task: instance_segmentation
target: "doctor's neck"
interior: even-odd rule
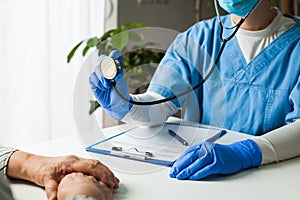
[[[247,17],[245,21],[242,25],[241,27],[242,29],[252,31],[256,31],[261,30],[267,27],[273,20],[276,17],[277,13],[275,9],[272,9],[270,4],[268,0],[262,0],[262,1],[258,7]],[[241,17],[232,14],[232,19],[234,23],[238,23],[241,18]]]

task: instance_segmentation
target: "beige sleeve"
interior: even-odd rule
[[[274,162],[277,162],[289,159],[300,155],[300,121],[298,120],[293,123],[279,128],[258,137],[251,138],[257,143],[261,150],[263,156],[262,161],[262,165]]]

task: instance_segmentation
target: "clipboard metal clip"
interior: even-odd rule
[[[121,147],[114,147],[116,146],[112,147],[111,152],[114,155],[127,158],[130,158],[144,160],[148,160],[155,156],[154,155],[152,152],[147,152],[149,151],[144,152],[140,151],[136,148],[132,148],[125,150]],[[131,152],[129,151],[133,150],[136,152]]]

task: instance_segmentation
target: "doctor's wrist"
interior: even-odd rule
[[[241,162],[242,166],[242,169],[245,169],[257,167],[261,165],[262,161],[262,153],[259,147],[254,141],[250,139],[246,139],[238,142],[233,143],[230,145],[229,146],[236,152],[236,156],[238,157]]]

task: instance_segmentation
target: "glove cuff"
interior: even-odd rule
[[[237,158],[238,156],[240,161],[241,161],[242,169],[252,168],[260,166],[262,162],[262,153],[259,147],[253,140],[249,139],[241,141],[237,142],[236,142],[230,145],[230,146],[234,147],[236,154]]]
[[[130,111],[133,106],[133,104],[127,102],[121,99],[118,99],[117,103],[109,106],[108,108],[104,108],[109,114],[112,118],[116,120],[120,120],[123,119],[126,114]],[[130,95],[126,96],[128,95],[124,96],[129,99],[127,100],[132,100],[132,97]]]

